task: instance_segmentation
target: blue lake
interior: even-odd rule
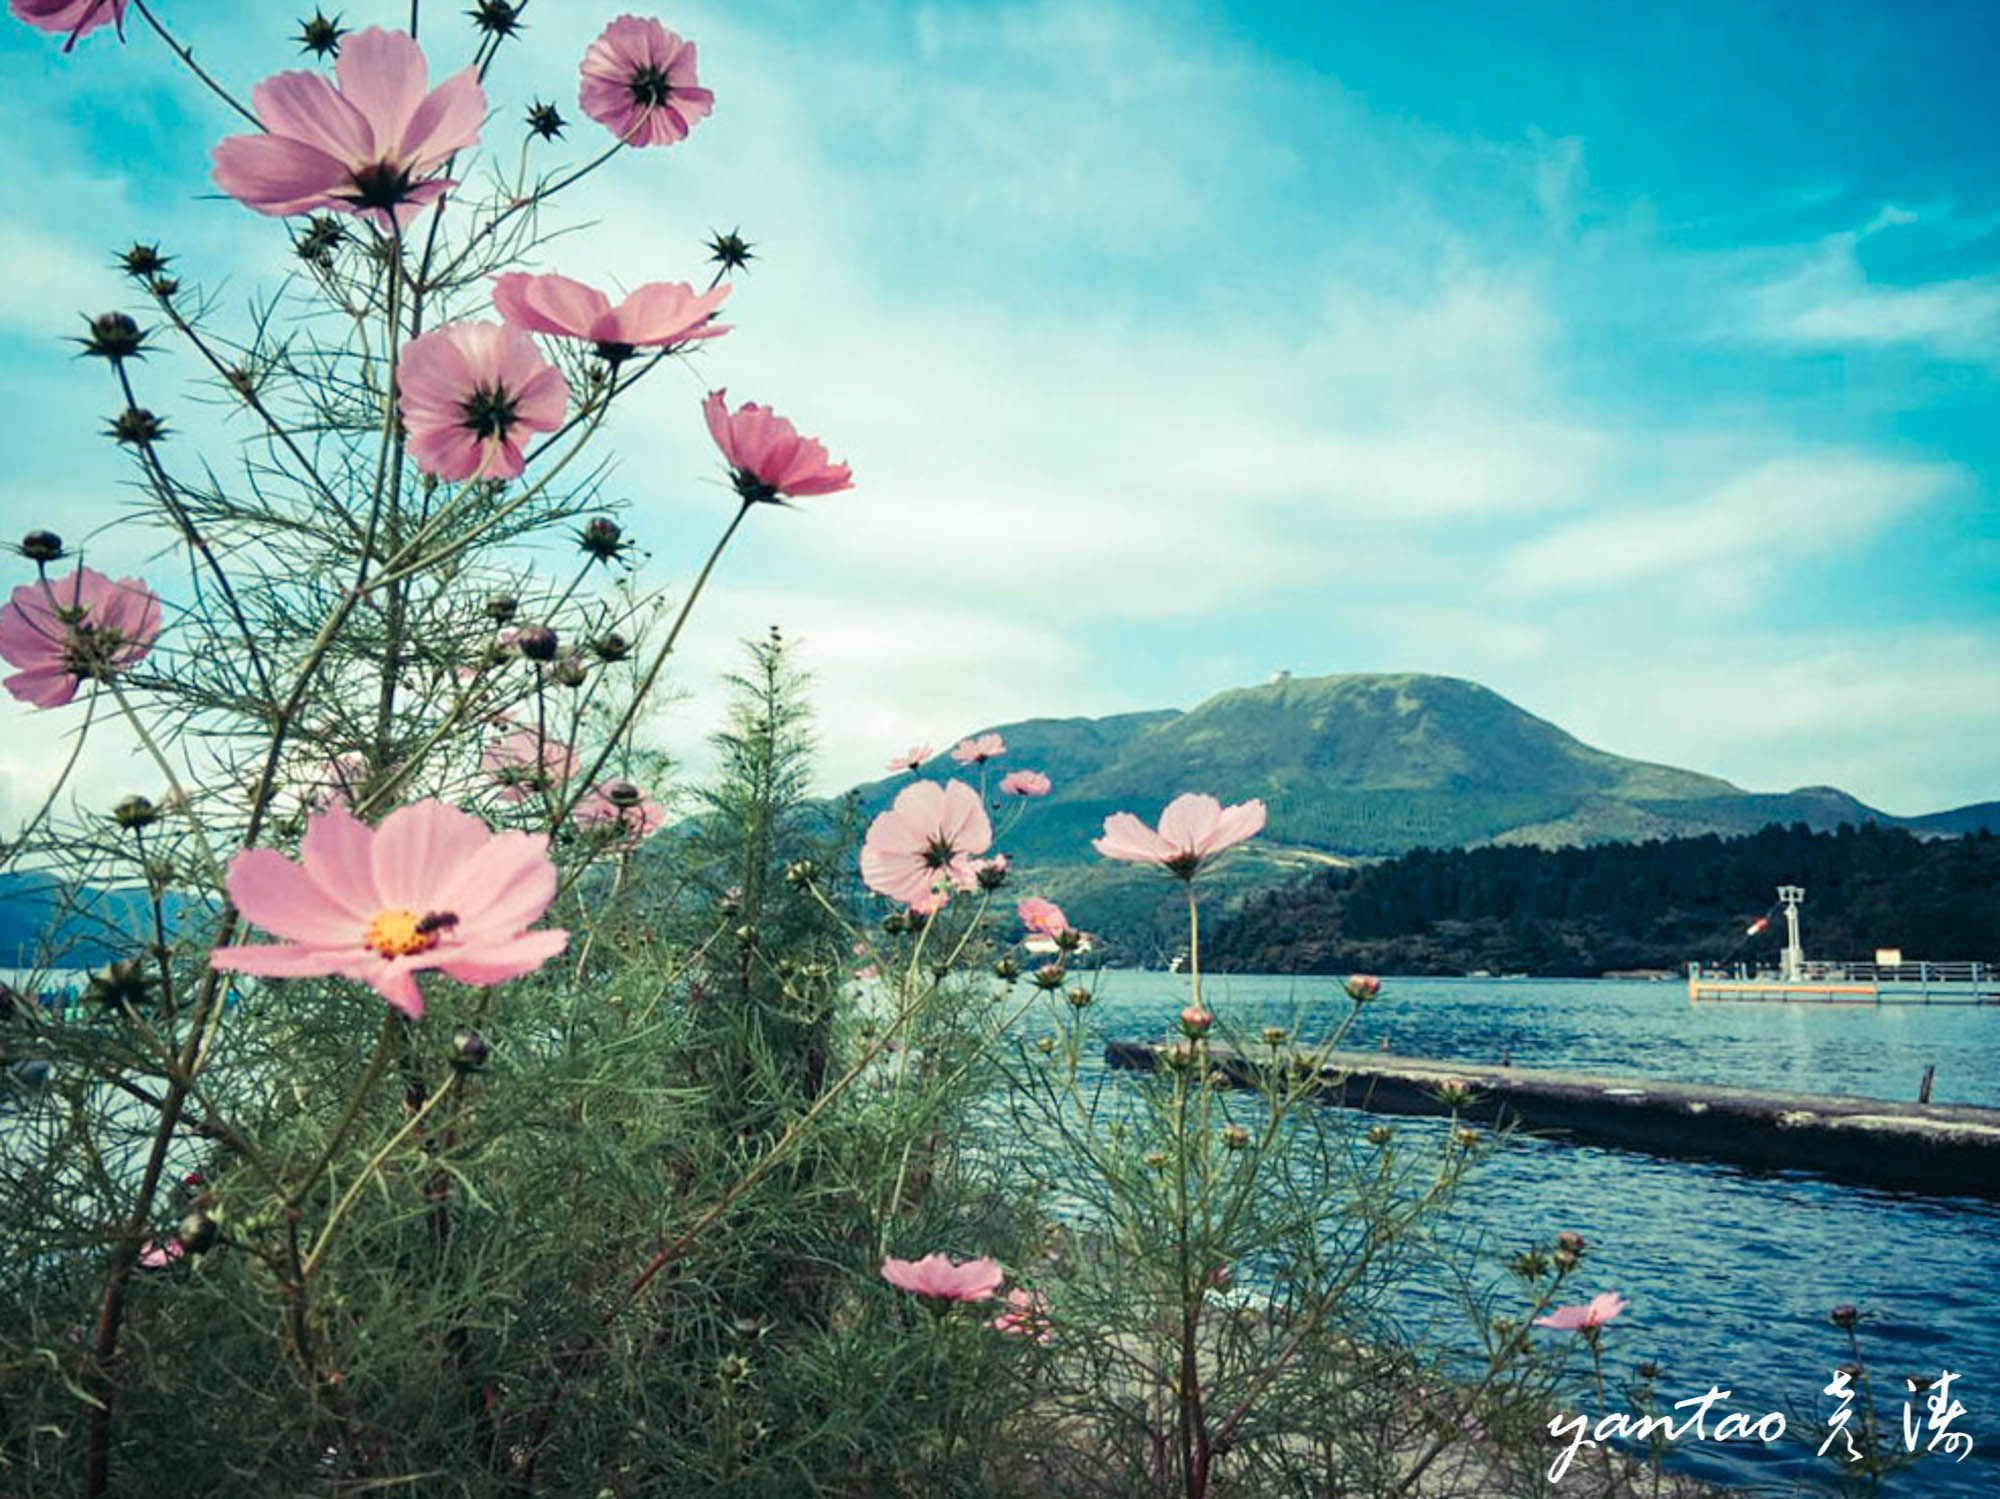
[[[1730,1167],[1518,1138],[1477,1166],[1461,1202],[1462,1221],[1484,1232],[1496,1278],[1510,1254],[1568,1228],[1585,1234],[1591,1247],[1572,1287],[1582,1296],[1614,1289],[1632,1305],[1605,1333],[1607,1384],[1628,1385],[1638,1362],[1659,1362],[1666,1401],[1702,1395],[1714,1384],[1734,1393],[1725,1410],[1827,1413],[1833,1403],[1819,1394],[1848,1352],[1827,1311],[1843,1301],[1862,1307],[1861,1352],[1875,1372],[1884,1420],[1900,1421],[1905,1375],[1959,1374],[1953,1389],[1966,1411],[1952,1426],[1974,1438],[1974,1454],[1956,1464],[1935,1457],[1885,1483],[1884,1494],[1979,1499],[2000,1495],[2000,1204],[1969,1198],[1918,1197],[1838,1184],[1799,1173],[1755,1176]],[[1925,1064],[1937,1065],[1934,1101],[2000,1106],[2000,1008],[1689,1005],[1684,984],[1591,981],[1392,979],[1342,1044],[1434,1058],[1623,1073],[1640,1077],[1914,1100]],[[1336,984],[1325,979],[1211,976],[1203,986],[1222,1028],[1252,1035],[1265,1024],[1293,1025],[1308,1043],[1328,1034],[1348,1010]],[[1829,1493],[1828,1470],[1789,1441],[1772,1448],[1686,1442],[1671,1461],[1681,1471],[1770,1494]],[[1164,1036],[1187,995],[1185,979],[1165,974],[1104,972],[1087,1019],[1096,1038]],[[1405,1120],[1400,1131],[1437,1130],[1437,1121]],[[1113,1092],[1133,1081],[1115,1074],[1105,1082]],[[1101,1044],[1087,1060],[1101,1069]]]

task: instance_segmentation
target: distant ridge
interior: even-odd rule
[[[2000,826],[2000,802],[1909,818],[1890,816],[1833,787],[1808,786],[1781,793],[1750,792],[1714,776],[1624,757],[1594,747],[1473,681],[1421,673],[1295,677],[1221,692],[1191,710],[1132,713],[1104,719],[1033,719],[975,730],[1002,734],[1009,748],[990,780],[1008,768],[1031,767],[1049,774],[1055,785],[1007,841],[1007,850],[1057,896],[1103,906],[1102,916],[1085,906],[1075,920],[1137,919],[1142,900],[1152,921],[1159,891],[1137,871],[1105,869],[1089,847],[1107,813],[1127,809],[1149,818],[1181,791],[1206,790],[1228,801],[1262,797],[1271,813],[1262,845],[1234,863],[1223,890],[1264,887],[1318,865],[1392,856],[1414,848],[1525,844],[1553,847],[1697,836],[1740,836],[1774,823],[1825,831],[1869,821],[1940,837]],[[892,776],[856,788],[865,814],[885,807],[905,778]],[[924,768],[930,775],[968,775],[942,754]]]

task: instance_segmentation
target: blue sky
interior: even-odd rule
[[[697,42],[717,111],[682,146],[630,156],[592,180],[571,211],[600,225],[544,251],[544,267],[612,284],[696,277],[705,234],[740,223],[760,254],[701,370],[659,381],[614,423],[615,483],[663,581],[685,578],[727,511],[696,404],[710,384],[774,404],[854,465],[856,489],[759,522],[726,567],[680,669],[691,695],[654,733],[696,755],[736,638],[781,623],[818,672],[829,787],[874,773],[889,753],[1007,719],[1184,705],[1274,672],[1430,670],[1479,680],[1597,745],[1770,789],[1831,782],[1895,813],[2000,798],[2000,107],[1990,81],[2000,16],[1990,4],[1419,5],[735,3],[659,12]],[[104,377],[57,340],[123,294],[108,252],[156,236],[238,309],[281,261],[277,227],[205,194],[206,151],[232,124],[147,34],[93,36],[69,56],[12,22],[0,29],[7,213],[0,234],[0,386],[17,421],[5,452],[0,524],[81,531],[124,503]],[[570,0],[536,0],[529,39],[494,72],[489,136],[511,159],[531,94],[574,105],[574,60],[611,12]],[[208,63],[240,89],[297,58],[281,6],[162,1]],[[32,792],[68,724],[0,705],[0,814]],[[427,5],[423,36],[439,74],[465,50],[464,6]],[[146,373],[160,410],[197,424],[165,357]],[[139,569],[150,543],[106,534],[95,559]],[[350,3],[346,23],[397,22],[406,5]]]

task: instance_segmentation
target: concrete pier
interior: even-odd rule
[[[1474,1093],[1461,1117],[1491,1128],[1512,1126],[1536,1135],[1677,1157],[1719,1161],[1756,1170],[1799,1170],[1888,1189],[2000,1199],[2000,1109],[1893,1102],[1841,1096],[1798,1094],[1539,1069],[1408,1058],[1375,1052],[1318,1052],[1296,1047],[1237,1047],[1210,1043],[1209,1064],[1238,1086],[1253,1087],[1272,1066],[1307,1075],[1321,1100],[1340,1106],[1405,1115],[1444,1115],[1452,1112],[1437,1096],[1448,1080],[1462,1080]],[[1155,1070],[1165,1046],[1159,1043],[1113,1040],[1106,1047],[1106,1062],[1117,1069]]]

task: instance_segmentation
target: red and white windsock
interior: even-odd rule
[[[1755,921],[1746,931],[1746,937],[1753,937],[1767,929],[1770,923],[1770,917],[1764,916]]]

